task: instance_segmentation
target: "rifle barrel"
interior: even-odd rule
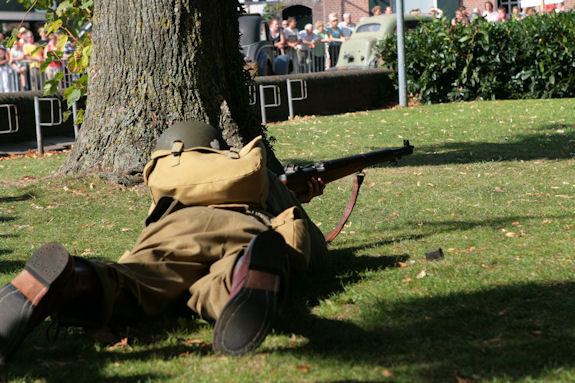
[[[297,193],[304,193],[308,190],[307,181],[313,177],[319,177],[326,184],[335,180],[360,171],[369,166],[388,161],[395,161],[403,156],[412,154],[414,147],[410,145],[408,140],[404,140],[403,147],[383,149],[341,158],[310,164],[303,167],[289,165],[285,166],[286,185],[292,190]]]

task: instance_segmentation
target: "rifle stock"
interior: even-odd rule
[[[285,175],[285,182],[288,188],[298,194],[307,192],[308,188],[308,181],[313,177],[319,177],[326,184],[338,179],[361,171],[366,167],[384,162],[395,162],[403,156],[412,154],[414,147],[410,144],[408,140],[404,140],[404,147],[392,148],[388,148],[351,156],[311,164],[304,166],[290,165],[286,165],[284,169]]]

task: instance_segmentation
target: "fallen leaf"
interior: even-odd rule
[[[382,371],[381,369],[381,375],[385,377],[392,377],[394,375],[391,371],[387,369],[383,369]]]
[[[504,235],[507,237],[512,238],[517,237],[517,234],[514,232],[508,232]]]
[[[402,279],[402,282],[408,283],[412,281],[412,278],[406,278]]]
[[[419,279],[421,279],[429,275],[424,271],[426,270],[422,270],[421,272],[417,274],[416,278]]]
[[[411,265],[408,263],[403,262],[399,262],[398,261],[397,266],[401,268],[405,267],[409,267]]]
[[[112,351],[118,349],[128,348],[131,349],[131,347],[128,343],[128,339],[127,337],[120,340],[120,341],[111,346],[107,348],[108,351]]]
[[[296,366],[297,370],[305,372],[309,371],[312,368],[308,365],[298,365]]]

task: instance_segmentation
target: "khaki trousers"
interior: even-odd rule
[[[122,256],[118,262],[110,264],[96,263],[95,267],[103,287],[103,304],[101,321],[105,323],[114,318],[132,320],[139,316],[156,317],[169,313],[187,300],[187,306],[203,318],[209,320],[216,320],[228,299],[231,288],[231,278],[236,259],[248,245],[251,239],[269,227],[253,216],[228,210],[210,207],[188,207],[176,211],[148,226],[143,230],[134,248]]]

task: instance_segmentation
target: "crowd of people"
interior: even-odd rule
[[[535,15],[537,13],[543,13],[554,12],[558,13],[562,12],[566,12],[565,6],[563,2],[555,4],[549,4],[542,10],[538,7],[528,7],[521,9],[516,5],[512,7],[510,15],[507,11],[506,7],[501,6],[496,9],[491,1],[486,1],[484,4],[484,10],[482,11],[478,8],[473,8],[472,12],[468,13],[465,7],[461,7],[456,10],[455,15],[451,20],[451,25],[466,24],[471,22],[472,20],[481,18],[488,22],[505,22],[510,19],[519,20]]]
[[[59,35],[56,32],[46,36],[42,27],[37,31],[39,38],[31,31],[23,27],[19,29],[17,38],[10,49],[2,44],[5,39],[5,35],[0,30],[0,93],[5,92],[11,92],[29,90],[39,90],[43,89],[44,81],[55,77],[57,73],[64,71],[63,61],[73,53],[73,43],[66,44],[62,57],[55,57],[58,59],[51,62],[43,73],[41,70],[41,64],[58,50],[57,43]]]
[[[301,32],[296,27],[296,18],[290,17],[280,22],[277,18],[272,19],[269,24],[272,39],[278,54],[288,55],[294,64],[294,73],[320,72],[336,65],[342,43],[350,38],[355,28],[349,13],[344,13],[341,22],[336,12],[328,15],[328,22],[316,21],[314,25],[307,23]]]
[[[327,22],[317,21],[313,24],[306,24],[303,30],[299,31],[296,26],[296,19],[292,17],[281,21],[275,17],[269,24],[272,39],[278,54],[288,55],[294,64],[293,73],[319,72],[336,66],[342,42],[350,38],[355,28],[349,13],[344,13],[341,22],[337,13],[330,13]],[[73,43],[68,42],[61,57],[50,63],[43,73],[39,70],[41,65],[52,53],[57,51],[58,33],[46,35],[41,27],[37,32],[38,40],[33,32],[23,27],[18,32],[18,38],[10,49],[1,44],[5,36],[0,30],[0,93],[27,90],[39,90],[43,88],[45,80],[53,78],[65,69],[63,63],[74,50]],[[485,1],[483,11],[475,7],[470,14],[463,5],[455,11],[455,15],[451,20],[451,25],[466,24],[476,18],[481,18],[489,22],[503,22],[512,18],[520,20],[542,11],[532,7],[523,9],[515,5],[509,15],[506,7],[495,8],[491,1]],[[371,10],[372,15],[393,14],[392,7],[375,6]],[[564,2],[547,6],[543,12],[566,12]],[[445,15],[440,8],[431,8],[428,13],[435,18],[441,18]],[[422,14],[421,9],[411,9],[410,14]]]

